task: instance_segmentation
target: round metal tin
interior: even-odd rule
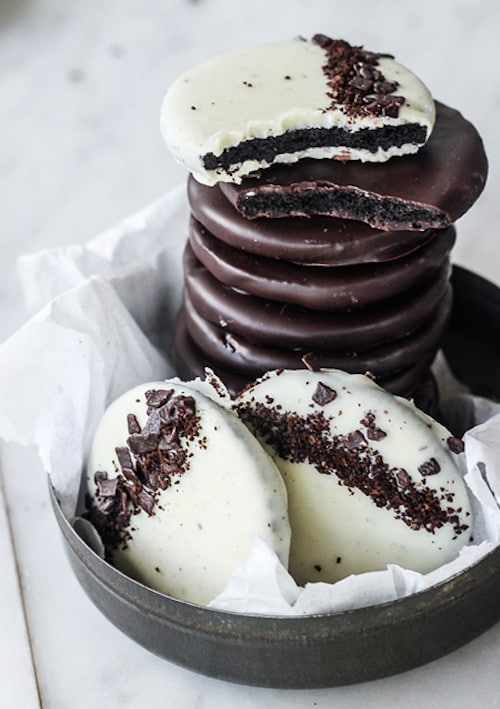
[[[416,667],[446,654],[468,642],[500,619],[500,546],[472,567],[450,579],[427,590],[393,602],[341,613],[302,617],[267,617],[221,612],[168,597],[143,586],[109,565],[84,542],[63,514],[51,487],[51,499],[72,568],[84,590],[105,616],[126,634],[149,650],[172,662],[211,676],[236,682],[267,687],[296,688],[336,686],[381,678]],[[465,269],[454,267],[452,278],[455,292],[454,310],[444,350],[452,370],[477,393],[500,399],[500,338],[496,334],[500,328],[500,289]]]

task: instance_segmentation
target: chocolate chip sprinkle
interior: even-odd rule
[[[457,437],[453,436],[449,436],[446,441],[450,451],[456,454],[462,453],[464,451],[465,447],[463,440]]]
[[[312,372],[318,371],[317,362],[314,353],[308,352],[301,357],[301,361],[308,370]]]
[[[96,486],[95,498],[86,497],[87,511],[84,516],[91,521],[99,533],[107,550],[108,559],[112,560],[112,549],[125,545],[132,537],[130,527],[131,517],[142,510],[149,515],[154,514],[158,493],[178,481],[178,476],[189,469],[189,460],[185,448],[185,442],[194,440],[199,437],[200,426],[193,397],[181,395],[173,397],[173,390],[150,390],[145,393],[148,418],[142,430],[135,415],[127,414],[128,437],[126,446],[118,446],[115,451],[121,471],[113,478],[109,478],[106,471],[98,471],[93,475]],[[206,438],[200,438],[201,444],[206,447]]]
[[[413,482],[408,472],[401,468],[391,468],[377,450],[373,448],[358,428],[345,435],[332,435],[330,424],[332,419],[325,416],[324,411],[314,411],[305,416],[251,399],[250,403],[236,404],[236,411],[240,417],[263,442],[273,447],[279,457],[294,463],[309,462],[320,474],[335,475],[340,485],[344,485],[353,492],[357,490],[371,499],[376,506],[391,510],[395,518],[399,519],[412,529],[424,529],[431,533],[446,524],[451,524],[456,535],[460,534],[469,527],[461,523],[457,511],[452,508],[454,493],[446,490],[440,494],[419,482]],[[447,498],[449,509],[443,509],[439,500]],[[370,416],[367,420],[374,424]]]
[[[400,488],[406,488],[410,483],[410,477],[406,470],[402,468],[393,469],[393,473],[397,483]]]
[[[375,424],[375,415],[371,412],[367,412],[363,419],[359,420],[361,424],[366,427],[366,437],[370,440],[379,441],[383,439],[387,436],[387,433],[380,428]]]
[[[386,116],[394,118],[398,117],[400,107],[406,102],[404,97],[393,93],[398,87],[397,82],[391,82],[386,79],[378,68],[378,60],[382,57],[393,57],[387,54],[379,54],[367,51],[360,46],[353,46],[343,40],[335,40],[321,34],[316,34],[311,41],[321,47],[326,53],[326,61],[323,70],[327,78],[330,90],[328,96],[333,100],[329,109],[337,109],[340,105],[346,114],[353,117],[372,116]]]
[[[433,457],[426,461],[418,467],[418,471],[420,472],[423,477],[437,474],[440,472],[441,468],[437,460]]]
[[[335,400],[337,396],[337,392],[333,389],[327,385],[322,382],[318,382],[316,388],[311,397],[314,402],[321,406],[323,406]]]
[[[128,414],[127,416],[127,420],[128,430],[129,434],[139,433],[141,429],[136,417],[134,414]]]

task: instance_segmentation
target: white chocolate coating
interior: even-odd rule
[[[207,154],[220,155],[224,149],[254,138],[265,138],[304,128],[348,127],[350,131],[416,122],[426,128],[428,138],[434,125],[435,111],[433,99],[423,83],[410,71],[390,58],[380,57],[377,67],[388,81],[397,81],[399,85],[395,93],[406,98],[397,118],[368,116],[352,118],[338,105],[332,109],[327,78],[323,70],[326,59],[326,51],[313,42],[296,40],[250,48],[216,58],[184,74],[172,85],[162,104],[160,122],[163,135],[175,159],[184,166],[203,184],[212,185],[219,181],[240,182],[242,177],[259,168],[270,166],[266,160],[252,159],[231,167],[227,172],[221,168],[212,171],[204,168],[202,158]],[[375,152],[344,147],[318,147],[277,155],[273,162],[291,163],[305,157],[322,158],[337,157],[344,159],[382,162],[393,156],[416,152],[419,146],[407,144]]]
[[[345,436],[356,430],[363,432],[369,448],[382,456],[390,475],[402,468],[414,485],[414,491],[434,490],[442,509],[456,515],[457,525],[468,525],[467,529],[457,534],[455,524],[449,521],[429,532],[425,527],[413,528],[398,517],[397,510],[375,504],[371,496],[362,492],[358,486],[341,484],[335,472],[322,475],[309,459],[294,463],[278,454],[275,446],[268,444],[269,423],[264,433],[242,412],[242,418],[257,435],[280,469],[287,486],[292,539],[289,570],[298,583],[318,581],[333,582],[351,574],[383,569],[390,563],[426,573],[451,560],[469,540],[472,518],[469,500],[458,464],[458,456],[447,447],[449,432],[406,400],[392,396],[363,375],[350,375],[336,370],[313,372],[302,370],[268,374],[237,397],[235,407],[249,407],[252,412],[261,404],[272,407],[281,406],[278,413],[293,412],[304,418],[320,412],[327,418],[326,455],[336,436]],[[311,399],[319,381],[337,392],[334,400],[321,406]],[[366,427],[360,422],[368,412],[374,415],[374,423],[387,435],[379,440],[368,440]],[[439,473],[424,475],[417,469],[432,458],[439,464]],[[298,424],[304,437],[305,424]],[[293,433],[286,434],[285,439],[293,440]]]
[[[153,514],[149,515],[143,510],[132,516],[129,530],[132,537],[124,549],[113,550],[113,561],[120,570],[153,589],[190,602],[205,604],[221,592],[234,569],[247,558],[251,545],[251,535],[259,535],[277,553],[283,564],[287,565],[290,539],[286,492],[281,476],[272,461],[238,418],[203,394],[175,380],[141,385],[124,394],[108,408],[95,434],[87,469],[87,486],[91,497],[96,495],[95,471],[106,471],[109,478],[115,478],[121,468],[114,448],[128,445],[127,414],[134,414],[142,429],[147,419],[145,392],[152,389],[174,389],[174,395],[194,396],[200,427],[199,433],[192,442],[183,438],[182,445],[187,454],[188,468],[176,476],[172,486],[158,492]]]

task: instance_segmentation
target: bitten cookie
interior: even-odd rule
[[[440,103],[436,103],[437,110],[435,127],[427,143],[417,154],[392,160],[382,164],[332,160],[303,160],[290,166],[278,165],[243,180],[240,185],[222,183],[217,187],[247,220],[259,217],[278,218],[297,216],[325,215],[338,218],[358,220],[380,230],[407,230],[414,231],[447,227],[463,215],[475,202],[484,188],[488,170],[488,164],[482,141],[474,126],[457,111]]]
[[[182,75],[172,86],[164,99],[161,115],[162,132],[174,157],[202,183],[212,185],[218,182],[239,182],[244,175],[275,163],[292,163],[306,157],[383,162],[392,157],[416,152],[427,140],[434,126],[435,106],[429,91],[415,75],[388,55],[370,52],[341,40],[333,40],[323,35],[315,35],[311,41],[301,40],[258,46],[218,57]]]

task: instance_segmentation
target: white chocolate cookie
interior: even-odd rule
[[[161,128],[168,146],[176,160],[186,167],[199,182],[210,185],[220,182],[240,182],[243,176],[274,163],[292,163],[304,157],[383,162],[391,157],[415,152],[426,142],[434,126],[435,106],[429,91],[414,74],[387,55],[376,55],[342,41],[317,35],[310,41],[298,40],[249,48],[216,58],[182,75],[168,91],[161,108]]]
[[[278,555],[283,564],[287,566],[290,538],[286,493],[280,474],[267,454],[235,415],[189,385],[173,380],[141,385],[124,394],[107,409],[95,435],[87,468],[87,486],[91,503],[88,516],[98,530],[116,567],[151,588],[190,602],[205,604],[221,592],[231,574],[249,555],[252,535],[259,535]]]
[[[463,444],[439,424],[405,400],[391,395],[363,375],[351,375],[335,370],[314,371],[278,371],[267,374],[236,397],[234,407],[240,417],[256,435],[279,467],[287,486],[292,537],[289,571],[298,583],[318,581],[333,582],[351,574],[383,569],[391,562],[424,574],[453,559],[469,540],[472,523],[471,507],[456,457]]]

